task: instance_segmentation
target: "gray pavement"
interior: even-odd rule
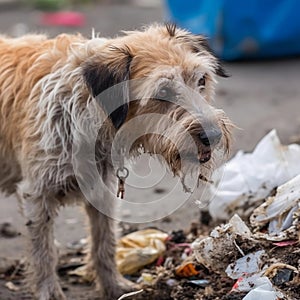
[[[240,129],[235,131],[235,139],[233,149],[233,154],[237,149],[252,150],[258,141],[272,128],[276,128],[282,141],[287,143],[296,138],[300,137],[300,58],[280,60],[236,63],[225,64],[232,77],[228,79],[221,79],[216,96],[216,105],[224,109]],[[89,36],[93,27],[104,36],[113,36],[121,30],[137,28],[150,22],[163,20],[164,13],[161,6],[153,7],[141,7],[134,5],[110,5],[106,2],[92,7],[87,6],[81,9],[87,15],[87,25],[82,28],[69,28],[47,27],[39,25],[40,13],[29,9],[28,7],[22,8],[2,7],[0,4],[0,32],[13,35],[23,31],[46,32],[52,35],[62,32],[81,32]],[[62,210],[56,226],[57,238],[63,244],[77,240],[84,235],[83,218],[76,207]],[[171,215],[172,223],[160,222],[154,222],[150,224],[167,229],[174,229],[188,226],[192,219],[198,218],[199,210],[193,203],[188,203]],[[17,205],[14,197],[7,198],[2,197],[0,204],[0,223],[11,220],[21,232],[24,222],[17,212]],[[20,256],[23,242],[22,237],[11,240],[3,240],[0,236],[0,255]],[[129,196],[133,201],[153,197],[157,191],[152,189],[148,190],[129,191]],[[166,191],[172,189],[173,182],[168,181],[159,186]],[[158,177],[161,171],[157,168],[150,176]],[[125,212],[129,215],[135,212]]]

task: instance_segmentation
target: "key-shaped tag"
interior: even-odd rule
[[[121,198],[119,199],[124,199],[125,189],[125,181],[129,174],[129,173],[128,169],[124,167],[123,169],[119,168],[117,171],[118,182],[118,186],[117,197]]]
[[[118,187],[117,196],[118,197],[121,199],[124,199],[125,187],[125,178],[123,177],[119,177]]]

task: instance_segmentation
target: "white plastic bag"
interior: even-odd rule
[[[245,153],[241,151],[237,153],[235,157],[226,164],[221,182],[211,187],[211,193],[213,198],[209,206],[209,211],[214,219],[228,220],[235,212],[241,216],[250,214],[255,207],[256,202],[268,196],[272,189],[286,182],[300,173],[300,165],[299,161],[300,155],[300,146],[295,144],[287,146],[283,146],[280,141],[275,130],[273,130],[263,138],[258,144],[252,153]],[[245,207],[250,208],[250,212],[246,210]]]

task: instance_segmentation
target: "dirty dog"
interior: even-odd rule
[[[118,273],[114,257],[115,253],[114,221],[91,205],[82,194],[72,167],[72,145],[79,136],[89,135],[87,123],[94,121],[82,114],[87,106],[96,103],[93,113],[97,112],[100,119],[106,118],[97,136],[95,153],[99,174],[107,186],[116,191],[118,184],[110,153],[112,141],[128,121],[144,114],[158,113],[180,124],[180,128],[168,127],[168,138],[153,133],[143,135],[131,146],[130,153],[134,155],[141,149],[146,152],[159,153],[174,175],[182,176],[182,160],[175,145],[182,144],[191,164],[199,166],[199,179],[203,169],[213,169],[214,149],[224,149],[224,153],[228,150],[230,142],[231,123],[222,110],[213,108],[212,103],[217,75],[226,77],[226,73],[217,59],[211,52],[204,37],[195,35],[174,26],[154,24],[139,31],[129,31],[114,39],[93,38],[87,39],[79,35],[60,35],[52,40],[43,35],[28,35],[18,38],[0,37],[0,186],[3,191],[16,194],[26,221],[28,232],[31,287],[37,299],[66,299],[59,284],[56,272],[57,254],[54,246],[53,223],[60,207],[75,202],[83,203],[90,223],[90,246],[89,265],[93,270],[97,281],[102,288],[103,299],[116,299],[125,291],[130,288]],[[119,89],[105,100],[96,96],[113,86],[127,80],[143,79],[143,83]],[[189,156],[189,144],[182,138],[187,131],[198,149],[193,159]],[[112,193],[101,192],[98,199],[105,206],[113,206]],[[118,108],[110,113],[108,108],[110,100],[119,103]],[[207,114],[200,104],[199,100],[203,98],[210,110]],[[140,129],[149,126],[149,122],[139,122]],[[142,101],[128,101],[132,95]],[[184,93],[183,85],[193,92]]]

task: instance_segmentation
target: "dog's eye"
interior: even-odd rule
[[[206,83],[206,79],[205,75],[199,79],[198,84],[199,87],[204,87]]]
[[[171,88],[167,87],[164,87],[160,89],[156,95],[156,98],[159,100],[173,100],[176,95],[176,93]]]

